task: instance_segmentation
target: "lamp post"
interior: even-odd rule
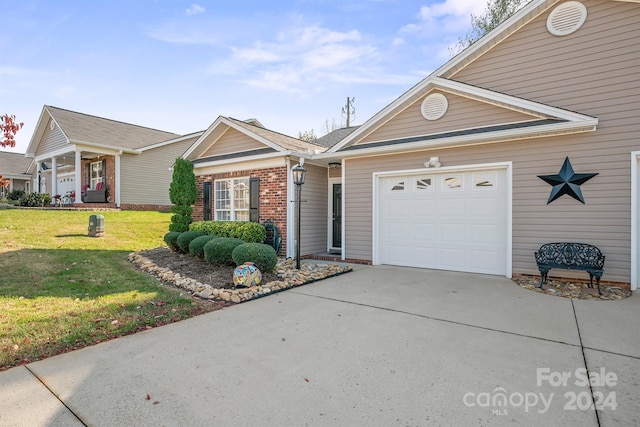
[[[300,266],[301,228],[301,188],[305,181],[306,169],[302,166],[303,160],[302,158],[300,163],[292,168],[293,181],[297,188],[297,218],[296,220],[297,224],[297,228],[296,230],[297,234],[296,257],[296,269],[300,270]]]

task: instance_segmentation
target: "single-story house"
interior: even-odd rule
[[[24,154],[5,151],[0,151],[0,174],[3,180],[9,180],[9,187],[0,187],[0,198],[6,197],[10,193],[15,190],[20,190],[30,194],[31,190],[31,181],[32,175],[28,172],[34,163],[32,159],[26,158]]]
[[[183,155],[194,163],[200,194],[197,211],[202,218],[230,219],[249,218],[251,209],[259,208],[259,220],[273,219],[286,234],[286,255],[293,256],[295,197],[290,170],[303,158],[308,172],[302,198],[301,255],[338,251],[341,259],[374,264],[387,264],[507,276],[538,273],[533,254],[544,242],[575,241],[597,245],[606,256],[604,281],[626,283],[637,290],[639,271],[640,212],[639,208],[640,114],[640,5],[637,1],[601,0],[570,1],[534,0],[466,50],[458,54],[357,128],[350,129],[326,147],[301,142],[253,125],[221,116]],[[251,181],[259,177],[259,190],[251,198]],[[564,277],[583,277],[584,273],[562,271]]]
[[[175,161],[203,132],[198,132],[186,135],[181,135],[67,110],[51,106],[44,106],[27,150],[26,157],[34,160],[35,167],[30,171],[33,191],[45,192],[53,195],[75,194],[75,205],[90,203],[94,206],[147,210],[152,209],[168,209],[171,204],[168,191],[172,176],[171,167]]]

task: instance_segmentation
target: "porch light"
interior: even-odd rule
[[[297,188],[297,195],[296,199],[297,203],[297,225],[296,229],[297,233],[296,258],[296,269],[300,270],[300,258],[301,236],[301,188],[305,181],[306,169],[302,165],[303,160],[301,158],[301,162],[292,168],[293,181]]]
[[[337,162],[329,162],[328,165],[330,169],[340,169],[341,167],[341,163]]]

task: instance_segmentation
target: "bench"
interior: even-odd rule
[[[541,274],[540,289],[544,285],[549,271],[554,268],[573,270],[580,270],[588,272],[590,277],[589,287],[593,288],[593,278],[596,277],[598,292],[601,296],[600,281],[603,273],[605,257],[598,248],[590,244],[563,242],[548,243],[541,246],[539,250],[535,252],[535,257],[538,268]]]

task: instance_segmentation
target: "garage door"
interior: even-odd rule
[[[508,195],[505,168],[456,172],[431,172],[398,176],[378,176],[378,218],[376,222],[378,262],[382,264],[505,275],[507,266]]]

